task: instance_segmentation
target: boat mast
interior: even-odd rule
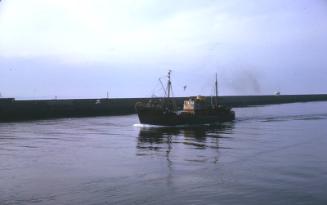
[[[215,106],[218,106],[218,85],[217,74],[216,72],[215,86]]]
[[[171,84],[171,72],[173,71],[169,70],[168,72],[168,76],[167,89],[167,97],[170,98]]]

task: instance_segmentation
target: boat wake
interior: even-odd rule
[[[167,127],[167,126],[153,125],[148,124],[144,124],[136,123],[138,124],[133,124],[134,127],[145,128],[154,128],[159,127],[157,128],[163,127]]]
[[[219,123],[203,124],[196,124],[192,125],[188,124],[182,125],[172,125],[168,126],[158,125],[142,124],[138,123],[137,124],[133,124],[134,127],[145,128],[193,128],[206,127],[210,127],[215,126],[213,127],[219,126],[231,124],[233,122],[227,122],[223,123]]]

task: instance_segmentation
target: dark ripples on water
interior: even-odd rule
[[[175,128],[140,126],[136,115],[125,116],[50,120],[0,124],[0,204],[138,204],[327,204],[327,174],[327,103],[304,103],[235,109],[238,117],[235,122],[212,126],[183,127]]]

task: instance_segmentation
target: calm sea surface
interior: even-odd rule
[[[327,102],[302,103],[235,109],[237,116],[236,122],[213,126],[174,128],[146,127],[139,125],[136,115],[123,116],[49,120],[0,124],[0,205],[13,204],[17,205],[36,204],[174,204],[321,204],[327,204]]]

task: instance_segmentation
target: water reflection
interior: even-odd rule
[[[183,149],[194,149],[198,150],[213,149],[220,149],[219,139],[224,138],[228,138],[230,133],[232,133],[234,126],[234,122],[220,124],[208,126],[186,127],[144,127],[140,128],[138,137],[137,146],[138,151],[137,155],[150,155],[167,154],[167,160],[169,160],[169,154],[172,151],[173,147],[181,145],[184,146]]]

